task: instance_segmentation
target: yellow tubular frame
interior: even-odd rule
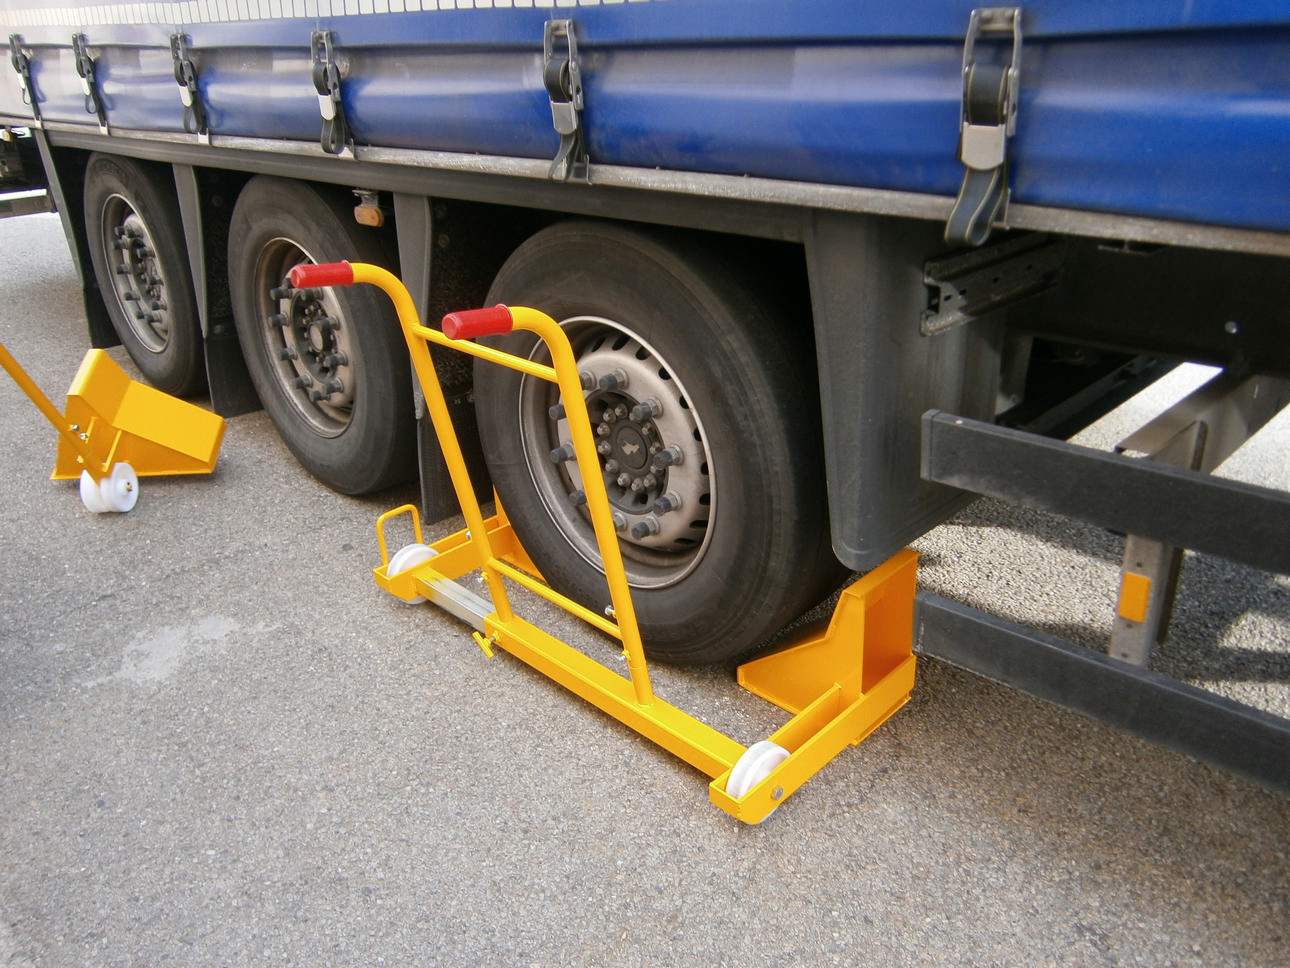
[[[382,515],[376,524],[383,562],[373,573],[379,586],[405,601],[424,596],[473,624],[476,640],[488,655],[499,646],[711,777],[710,798],[720,808],[746,822],[758,824],[847,745],[858,743],[907,701],[915,679],[911,648],[916,556],[906,550],[847,589],[826,631],[813,633],[788,648],[745,664],[739,673],[740,684],[796,715],[770,738],[790,754],[741,797],[728,796],[725,784],[746,747],[654,695],[573,350],[559,325],[543,313],[523,307],[509,307],[514,328],[532,332],[546,343],[554,365],[548,367],[422,326],[410,295],[394,275],[376,266],[353,263],[353,282],[380,286],[394,303],[466,523],[465,530],[433,544],[433,558],[391,575],[384,528],[393,517],[410,514],[418,542],[422,529],[416,509],[409,504]],[[429,351],[430,343],[452,348],[558,384],[608,585],[607,619],[542,584],[502,514],[484,519]],[[503,579],[511,580],[621,641],[628,671],[626,678],[515,615]],[[492,601],[487,603],[456,583],[460,576],[480,570]]]

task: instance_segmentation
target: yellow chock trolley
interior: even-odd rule
[[[752,660],[738,669],[739,684],[794,715],[770,737],[746,747],[654,695],[573,350],[556,321],[534,309],[501,306],[449,314],[440,332],[421,325],[410,295],[396,277],[380,267],[358,263],[296,266],[289,279],[297,289],[369,282],[384,290],[394,303],[465,520],[466,529],[431,545],[424,544],[417,509],[409,504],[381,515],[376,526],[383,564],[374,571],[377,584],[404,602],[430,600],[475,628],[475,640],[489,657],[500,647],[708,775],[711,801],[743,822],[759,823],[848,745],[857,744],[905,703],[914,684],[915,660],[911,652],[916,555],[905,550],[844,590],[826,630],[815,630],[785,649]],[[429,352],[429,343],[447,346],[558,384],[608,585],[609,604],[602,615],[548,588],[519,543],[502,510],[484,519]],[[515,614],[505,582],[527,589],[621,642],[628,675],[612,670]],[[468,341],[474,337],[506,333],[514,328],[532,332],[545,342],[554,365],[548,366]],[[384,535],[388,520],[410,514],[416,540],[390,556]],[[491,600],[485,600],[459,582],[460,577],[481,572]]]

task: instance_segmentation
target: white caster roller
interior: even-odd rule
[[[80,497],[85,508],[94,513],[105,513],[108,509],[102,500],[98,483],[87,470],[83,470],[80,476],[79,487]]]
[[[79,488],[81,499],[86,509],[94,513],[127,512],[134,508],[138,498],[139,484],[137,475],[129,464],[117,463],[113,467],[109,475],[99,481],[95,481],[89,471],[82,471]]]
[[[386,572],[386,576],[392,576],[408,570],[429,560],[438,554],[435,550],[422,543],[413,543],[403,547],[391,557]],[[419,604],[426,601],[425,596],[420,596],[407,601],[407,604]]]
[[[790,755],[786,749],[769,740],[764,740],[751,745],[734,765],[726,785],[726,793],[736,799],[741,797],[763,780]]]

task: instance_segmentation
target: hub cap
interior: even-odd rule
[[[585,389],[584,395],[598,446],[599,469],[608,493],[630,583],[638,587],[663,587],[681,580],[696,566],[706,550],[711,519],[715,509],[715,488],[704,430],[672,368],[648,344],[616,323],[601,318],[577,317],[562,323],[573,345]],[[547,382],[524,376],[520,398],[520,424],[525,454],[539,495],[575,550],[589,562],[600,565],[588,512],[582,504],[584,481],[573,455],[568,420],[558,402],[558,392]],[[546,358],[545,348],[538,348],[533,357]]]

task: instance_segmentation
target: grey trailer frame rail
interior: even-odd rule
[[[1133,535],[1139,535],[1279,573],[1290,573],[1290,494],[1148,460],[1107,453],[938,411],[928,411],[922,418],[922,474],[925,479]],[[1094,650],[1065,641],[928,592],[920,592],[915,604],[915,651],[989,678],[1246,778],[1282,795],[1290,795],[1290,721]]]

